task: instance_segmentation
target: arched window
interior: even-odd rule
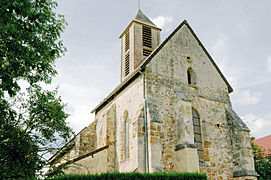
[[[198,114],[195,109],[192,108],[192,115],[193,121],[194,137],[194,142],[195,144],[198,148],[197,152],[198,154],[199,160],[203,160],[203,153],[202,144],[201,129],[200,118]]]
[[[187,78],[188,84],[195,85],[196,83],[196,79],[195,74],[192,69],[191,66],[189,69],[188,67],[187,74]]]
[[[125,153],[125,157],[128,158],[129,156],[129,122],[128,115],[125,122],[125,150],[126,148]]]
[[[123,149],[124,157],[122,158],[127,159],[129,156],[129,123],[128,112],[126,111],[124,112],[123,121],[124,119],[123,124],[124,137],[123,140]]]

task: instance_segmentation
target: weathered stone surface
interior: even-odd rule
[[[190,148],[186,147],[176,152],[176,158],[174,162],[175,166],[175,171],[180,172],[198,172],[199,170],[199,160],[197,156],[197,150],[194,148]]]
[[[174,92],[179,96],[180,96],[181,99],[185,101],[191,101],[191,98],[190,98],[184,94],[180,91],[175,90]]]
[[[234,177],[251,176],[259,176],[259,174],[254,170],[244,170],[240,171],[234,171],[233,174]]]
[[[140,70],[144,72],[137,73],[137,69],[131,76],[125,77],[124,72],[124,52],[122,52],[122,83],[95,111],[95,121],[86,129],[77,135],[71,143],[66,153],[58,153],[59,161],[54,165],[65,162],[86,152],[108,145],[109,148],[99,153],[93,158],[88,157],[79,161],[80,168],[74,163],[68,168],[69,172],[87,173],[112,171],[129,172],[137,171],[141,172],[170,171],[182,172],[187,171],[191,172],[198,171],[207,173],[209,179],[256,179],[254,164],[250,142],[249,130],[245,124],[232,109],[229,94],[231,90],[227,82],[197,38],[188,24],[184,22],[162,45],[157,46],[161,37],[153,37],[153,47],[158,47],[149,58],[153,58]],[[142,24],[130,24],[131,36],[138,36],[131,40],[131,62],[130,67],[133,71],[142,61],[142,48],[134,49],[142,46]],[[192,110],[198,114],[197,121],[192,115]],[[192,75],[193,84],[189,84],[188,77]],[[159,36],[159,31],[155,30],[154,35]],[[122,45],[125,39],[121,37]],[[131,80],[126,82],[124,78]],[[93,166],[96,162],[98,166]]]
[[[229,107],[226,111],[227,118],[230,119],[234,119],[237,124],[240,128],[241,130],[250,132],[249,128],[246,126],[246,125],[234,111],[230,108]]]
[[[107,158],[107,150],[103,151],[102,151],[96,154],[95,154],[93,158],[90,156],[86,158],[76,162],[68,166],[68,168],[64,170],[66,174],[86,174],[93,173],[91,174],[106,172],[108,171],[108,166],[103,162],[106,162]]]
[[[177,151],[187,147],[192,148],[198,148],[196,145],[192,144],[186,142],[186,143],[176,145],[175,147],[175,151]]]

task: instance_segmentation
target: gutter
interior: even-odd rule
[[[142,68],[140,68],[138,72],[142,75],[143,87],[143,91],[144,107],[144,140],[145,144],[144,142],[145,154],[145,172],[148,173],[149,173],[149,160],[148,143],[148,133],[147,124],[148,126],[147,121],[147,108],[145,88],[145,74],[146,73],[142,72]]]

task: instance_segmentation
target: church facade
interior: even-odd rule
[[[96,114],[94,122],[80,132],[75,137],[50,159],[52,169],[61,165],[66,165],[65,173],[96,173],[117,171],[122,172],[153,172],[160,171],[167,172],[171,171],[180,172],[206,172],[209,179],[256,179],[257,174],[254,167],[254,163],[250,141],[249,129],[233,110],[229,96],[233,89],[219,69],[188,23],[184,21],[160,44],[160,29],[154,24],[139,10],[137,14],[121,35],[121,83],[96,107],[91,111]]]

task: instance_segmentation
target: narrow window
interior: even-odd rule
[[[130,47],[130,31],[128,30],[125,34],[125,53]]]
[[[188,70],[187,72],[188,84],[191,84],[191,72]]]
[[[129,51],[125,56],[125,76],[127,76],[130,72],[130,56]]]
[[[192,68],[188,68],[187,73],[187,80],[188,84],[195,85],[196,83],[196,79],[194,71],[193,72]]]
[[[143,56],[149,56],[147,55],[151,54],[152,50],[152,37],[151,28],[146,26],[142,26],[142,34],[143,50]]]
[[[197,151],[199,159],[199,160],[203,160],[203,154],[202,143],[201,130],[200,119],[198,114],[195,110],[195,109],[192,108],[192,115],[193,121],[194,137],[194,142],[197,147],[198,147]]]
[[[129,157],[129,121],[128,112],[129,111],[125,110],[123,116],[121,120],[121,125],[119,134],[120,140],[120,157],[121,161],[124,161],[128,159]]]
[[[125,158],[127,159],[129,156],[129,124],[128,113],[127,116],[125,120]]]

